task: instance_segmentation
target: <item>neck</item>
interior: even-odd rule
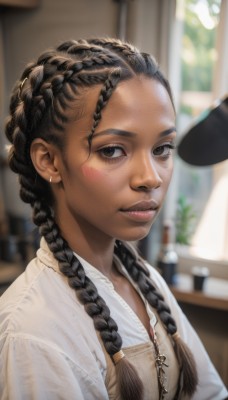
[[[86,239],[85,237],[79,239],[77,243],[71,243],[71,241],[68,242],[70,247],[74,251],[80,256],[96,268],[106,276],[108,277],[112,274],[113,266],[114,242],[114,241],[106,245],[98,243],[94,241],[90,241],[87,235]]]
[[[113,271],[113,259],[114,251],[115,239],[109,237],[102,232],[99,232],[91,226],[86,226],[86,222],[80,223],[76,219],[68,218],[65,214],[64,218],[56,217],[55,220],[59,227],[62,237],[67,241],[70,248],[76,253],[96,268],[106,276],[110,277]]]

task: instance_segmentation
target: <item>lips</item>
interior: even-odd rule
[[[150,201],[141,201],[136,203],[130,207],[128,208],[121,209],[121,211],[126,212],[132,212],[136,211],[137,212],[144,211],[149,211],[153,210],[154,211],[158,209],[158,204],[157,202],[153,200],[148,200]]]

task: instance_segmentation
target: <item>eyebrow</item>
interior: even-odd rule
[[[111,128],[112,129],[106,129],[106,130],[95,133],[94,133],[93,137],[101,136],[106,135],[113,135],[129,137],[135,137],[136,135],[136,133],[119,129],[115,129]]]
[[[159,135],[159,136],[163,137],[168,135],[174,132],[176,132],[176,127],[174,126],[170,128],[161,132]]]
[[[134,137],[138,135],[136,133],[124,130],[111,128],[112,129],[106,129],[106,130],[95,133],[94,133],[93,137],[108,135],[114,135],[128,137]],[[174,126],[170,128],[161,132],[158,136],[162,137],[166,136],[174,132],[176,132],[176,126],[175,128]]]

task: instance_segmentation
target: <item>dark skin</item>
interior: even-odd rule
[[[38,173],[48,181],[52,177],[51,186],[55,200],[55,218],[63,236],[74,251],[103,273],[113,284],[117,292],[129,305],[141,321],[145,328],[149,332],[149,319],[142,299],[130,283],[113,265],[114,240],[135,241],[147,236],[153,222],[160,210],[172,175],[173,164],[171,147],[175,138],[175,115],[171,101],[167,92],[161,84],[151,79],[143,77],[137,77],[119,84],[102,112],[102,118],[95,132],[92,142],[91,152],[89,152],[88,137],[92,124],[95,106],[101,86],[95,86],[84,93],[85,107],[82,118],[68,123],[65,130],[66,141],[64,152],[41,139],[35,139],[31,146],[31,158]]]
[[[113,267],[113,272],[110,280],[111,280],[117,293],[125,300],[135,313],[138,317],[144,326],[148,333],[149,335],[150,321],[148,315],[146,311],[144,303],[138,293],[135,289],[130,283],[127,278],[126,278],[118,271],[114,268]]]

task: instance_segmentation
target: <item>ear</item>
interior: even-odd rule
[[[32,142],[30,150],[30,156],[35,169],[40,176],[44,179],[49,182],[55,183],[59,183],[61,181],[61,177],[60,172],[58,167],[59,163],[60,156],[59,152],[56,147],[52,144],[48,143],[41,138],[37,138]]]

